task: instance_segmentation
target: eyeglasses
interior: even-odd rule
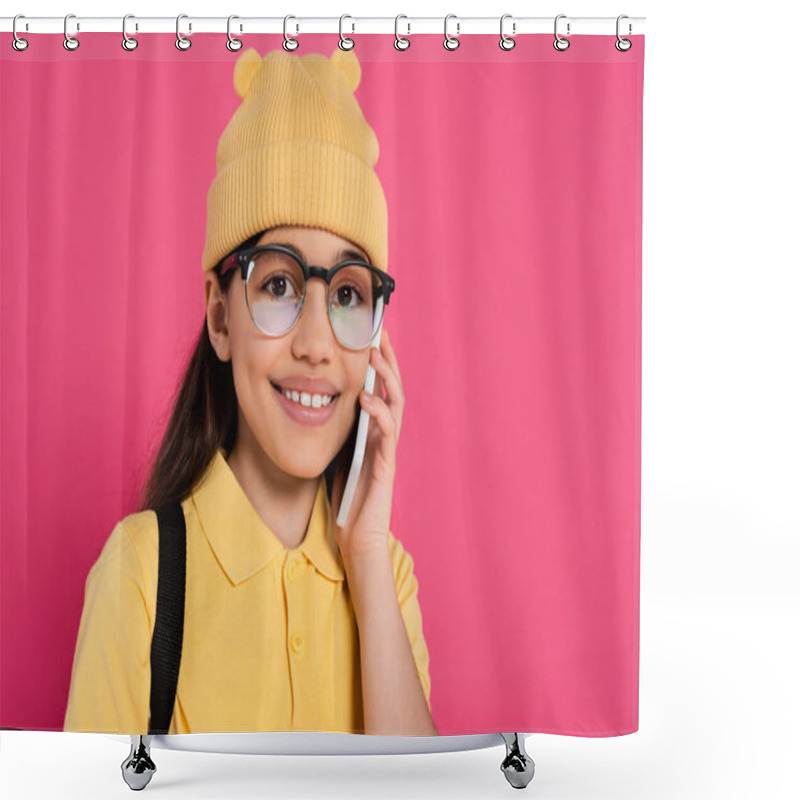
[[[331,326],[338,341],[347,349],[358,350],[369,346],[381,324],[385,308],[396,283],[389,275],[370,264],[357,260],[343,261],[329,269],[316,266],[308,266],[298,254],[283,245],[271,244],[250,248],[233,253],[223,261],[220,276],[239,265],[245,285],[245,295],[247,307],[252,320],[260,331],[269,337],[279,337],[289,332],[298,321],[306,298],[308,281],[312,278],[322,278],[328,286],[327,307]]]

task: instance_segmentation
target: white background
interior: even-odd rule
[[[798,68],[795,54],[800,17],[797,4],[608,2],[528,3],[500,6],[487,0],[444,4],[435,0],[395,5],[349,0],[346,5],[295,0],[288,4],[202,2],[58,2],[32,0],[4,6],[2,16],[119,16],[285,16],[446,16],[538,16],[647,17],[644,103],[643,356],[640,731],[610,740],[533,735],[526,744],[538,767],[526,794],[540,798],[797,798],[800,794],[797,770],[799,693],[798,493],[800,488],[798,363],[800,259],[795,245],[798,223]],[[500,748],[438,755],[321,757],[229,756],[153,750],[158,771],[144,792],[170,798],[274,797],[287,798],[507,798],[514,792],[498,769],[505,750]],[[119,769],[128,747],[98,734],[0,732],[0,794],[4,798],[130,796]],[[1,33],[0,46],[10,47],[10,34]]]

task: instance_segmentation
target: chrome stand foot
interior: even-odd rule
[[[528,785],[534,776],[535,764],[525,751],[523,734],[515,733],[501,733],[505,742],[507,754],[500,767],[510,785],[515,788],[522,789]]]
[[[156,770],[156,766],[150,757],[150,745],[153,735],[131,735],[131,750],[129,755],[121,765],[123,779],[132,790],[142,790],[147,786]]]

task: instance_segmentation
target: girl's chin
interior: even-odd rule
[[[323,474],[329,463],[333,460],[333,454],[329,460],[316,458],[306,459],[297,458],[296,451],[292,453],[283,453],[283,457],[278,459],[277,463],[284,473],[298,480],[315,480],[320,478]]]

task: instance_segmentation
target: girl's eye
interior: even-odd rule
[[[261,287],[261,291],[267,291],[273,296],[277,298],[282,298],[290,296],[294,293],[294,288],[290,280],[284,275],[275,275],[264,281]]]
[[[334,294],[336,305],[346,308],[353,308],[362,303],[363,299],[355,287],[350,285],[344,285],[337,288]]]

